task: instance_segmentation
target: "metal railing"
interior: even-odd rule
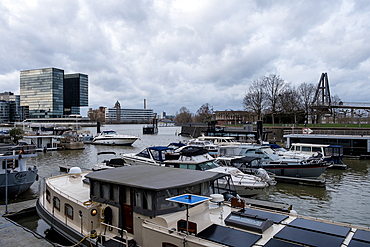
[[[351,129],[345,130],[315,130],[317,129],[313,130],[311,134],[322,135],[331,135],[350,136],[370,136],[370,130],[360,130],[362,129],[356,130]],[[283,130],[283,134],[285,135],[294,134],[303,134],[303,132],[302,128],[293,128],[290,130]]]

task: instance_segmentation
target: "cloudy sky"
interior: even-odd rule
[[[216,110],[243,110],[242,101],[252,81],[271,74],[277,74],[287,82],[297,86],[303,82],[318,84],[321,74],[327,71],[332,95],[337,94],[344,102],[369,102],[370,82],[370,2],[366,0],[291,1],[287,0],[224,1],[212,0],[157,1],[107,0],[103,1],[87,0],[23,0],[1,0],[0,5],[0,91],[11,91],[19,94],[20,71],[24,70],[53,67],[63,69],[68,73],[83,73],[89,75],[89,107],[96,108],[100,106],[112,107],[117,99],[123,108],[143,108],[143,100],[147,99],[147,107],[158,113],[165,111],[169,114],[176,113],[183,105],[194,113],[205,103],[209,103]],[[81,111],[85,116],[87,108]]]

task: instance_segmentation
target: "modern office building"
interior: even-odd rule
[[[64,74],[64,81],[63,86],[64,90],[63,92],[64,98],[63,96],[64,102],[64,115],[80,114],[80,106],[88,106],[88,76],[84,74],[77,73],[75,74]]]
[[[153,111],[152,109],[123,109],[120,107],[120,103],[117,101],[114,108],[106,108],[105,111],[105,122],[108,123],[151,123],[152,120],[154,116]]]
[[[0,122],[18,122],[22,121],[28,117],[28,106],[20,106],[20,95],[14,95],[14,93],[10,92],[2,92],[4,93],[0,93],[0,99],[1,103],[0,110]]]
[[[64,115],[76,114],[80,114],[80,106],[88,106],[88,79],[87,75],[79,74],[64,74],[64,70],[53,68],[45,68],[43,69],[26,70],[20,72],[20,98],[21,106],[29,106],[29,118],[60,118]]]

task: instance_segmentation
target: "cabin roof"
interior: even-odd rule
[[[104,182],[117,184],[131,187],[152,190],[162,190],[174,188],[179,188],[202,183],[207,181],[211,181],[217,178],[224,176],[224,174],[175,168],[155,166],[145,165],[141,165],[137,166],[127,166],[93,172],[85,176],[91,180],[96,180]]]

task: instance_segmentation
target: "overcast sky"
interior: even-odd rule
[[[143,108],[143,100],[147,100],[147,107],[158,113],[164,110],[168,114],[176,113],[184,105],[194,114],[203,103],[209,103],[216,110],[243,110],[242,101],[252,81],[271,74],[277,74],[287,82],[297,86],[304,82],[318,84],[322,72],[327,72],[332,96],[336,94],[345,102],[369,102],[370,83],[370,4],[369,0],[349,1],[330,0],[326,1],[281,1],[277,0],[205,1],[169,1],[107,0],[103,1],[87,0],[34,1],[2,0],[0,4],[0,92],[9,91],[19,94],[20,71],[24,70],[53,67],[63,69],[67,73],[83,73],[89,75],[89,107],[96,108],[100,106],[113,107],[117,99],[123,108]],[[86,116],[87,107],[81,113]]]

